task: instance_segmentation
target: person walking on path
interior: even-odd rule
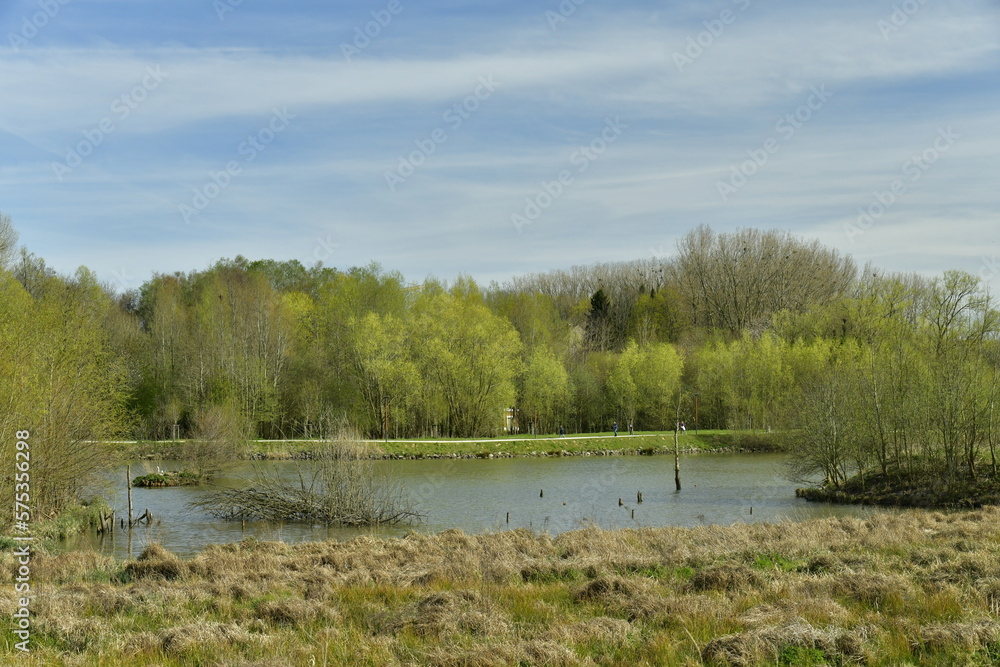
[[[614,436],[617,437],[618,433],[618,423],[616,420],[613,424],[613,428]]]
[[[628,425],[629,434],[630,436],[634,434],[633,429],[633,423],[630,421]]]

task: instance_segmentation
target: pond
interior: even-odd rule
[[[456,527],[470,533],[521,528],[554,534],[594,524],[607,529],[654,526],[688,526],[805,519],[841,515],[867,516],[878,509],[808,502],[794,497],[795,484],[784,477],[785,456],[765,454],[696,454],[681,456],[682,492],[675,492],[672,456],[638,456],[378,461],[377,469],[402,484],[424,519],[415,525],[362,529],[333,528],[296,524],[223,522],[189,506],[211,491],[207,487],[133,488],[133,504],[136,517],[148,508],[155,521],[130,531],[117,529],[112,536],[84,535],[67,544],[68,548],[87,547],[120,558],[137,556],[148,543],[157,542],[180,556],[192,556],[207,545],[250,538],[294,542],[349,538],[362,534],[397,536],[412,530],[432,533]],[[261,468],[290,478],[311,467],[311,462],[241,462],[216,482],[222,486],[239,486]],[[109,474],[109,488],[102,493],[121,516],[126,516],[125,465]],[[149,472],[183,469],[179,461],[144,461],[131,464],[132,477]],[[636,503],[640,491],[644,502]]]

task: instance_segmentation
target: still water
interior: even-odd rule
[[[811,503],[794,497],[795,484],[784,477],[784,456],[760,454],[709,454],[681,456],[682,492],[675,492],[672,456],[640,456],[378,461],[379,471],[402,484],[423,519],[416,525],[374,529],[350,529],[294,524],[224,522],[191,507],[191,503],[205,497],[212,487],[133,488],[133,505],[136,516],[148,508],[154,516],[153,526],[115,531],[114,536],[83,536],[67,547],[85,546],[121,558],[139,555],[146,544],[157,542],[178,555],[191,556],[207,545],[251,538],[292,542],[350,538],[360,534],[401,535],[410,530],[432,533],[456,527],[470,533],[523,528],[555,534],[593,524],[606,528],[673,526],[792,520],[841,515],[868,515],[878,509]],[[242,462],[216,482],[226,487],[238,486],[262,468],[292,479],[309,470],[311,462]],[[127,515],[124,466],[110,474],[111,485],[102,492],[121,517]],[[163,470],[180,470],[181,461],[143,461],[131,465],[132,476]],[[637,493],[642,492],[643,502],[637,504]]]

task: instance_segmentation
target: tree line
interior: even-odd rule
[[[674,256],[559,270],[482,286],[467,276],[414,284],[376,265],[342,269],[289,261],[230,259],[198,272],[153,275],[140,289],[122,293],[101,285],[85,267],[72,276],[59,276],[26,249],[17,250],[14,228],[5,216],[0,221],[0,434],[7,449],[14,431],[31,425],[42,445],[80,458],[79,471],[101,456],[99,441],[123,437],[146,439],[188,438],[222,414],[263,438],[326,438],[347,422],[369,437],[490,436],[514,427],[520,432],[606,432],[614,421],[644,430],[672,429],[679,418],[704,428],[790,429],[799,434],[792,448],[799,470],[841,485],[851,475],[909,470],[932,463],[956,478],[995,470],[1000,413],[996,408],[998,318],[993,300],[975,277],[953,271],[934,279],[859,269],[848,256],[784,232],[749,229],[723,234],[701,226],[680,239]],[[45,472],[54,497],[73,482]]]

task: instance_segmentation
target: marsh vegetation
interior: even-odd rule
[[[792,523],[605,531],[591,528],[550,537],[522,530],[472,535],[453,530],[434,535],[411,534],[399,539],[362,538],[296,545],[251,541],[210,547],[191,559],[182,559],[152,545],[138,559],[122,562],[85,552],[37,556],[33,568],[41,593],[35,602],[36,644],[25,664],[182,665],[195,664],[296,665],[497,665],[524,664],[577,665],[898,665],[995,665],[1000,649],[1000,509],[952,513],[917,512]],[[13,590],[0,589],[0,606],[13,609]],[[10,574],[17,561],[4,553],[0,565]]]

